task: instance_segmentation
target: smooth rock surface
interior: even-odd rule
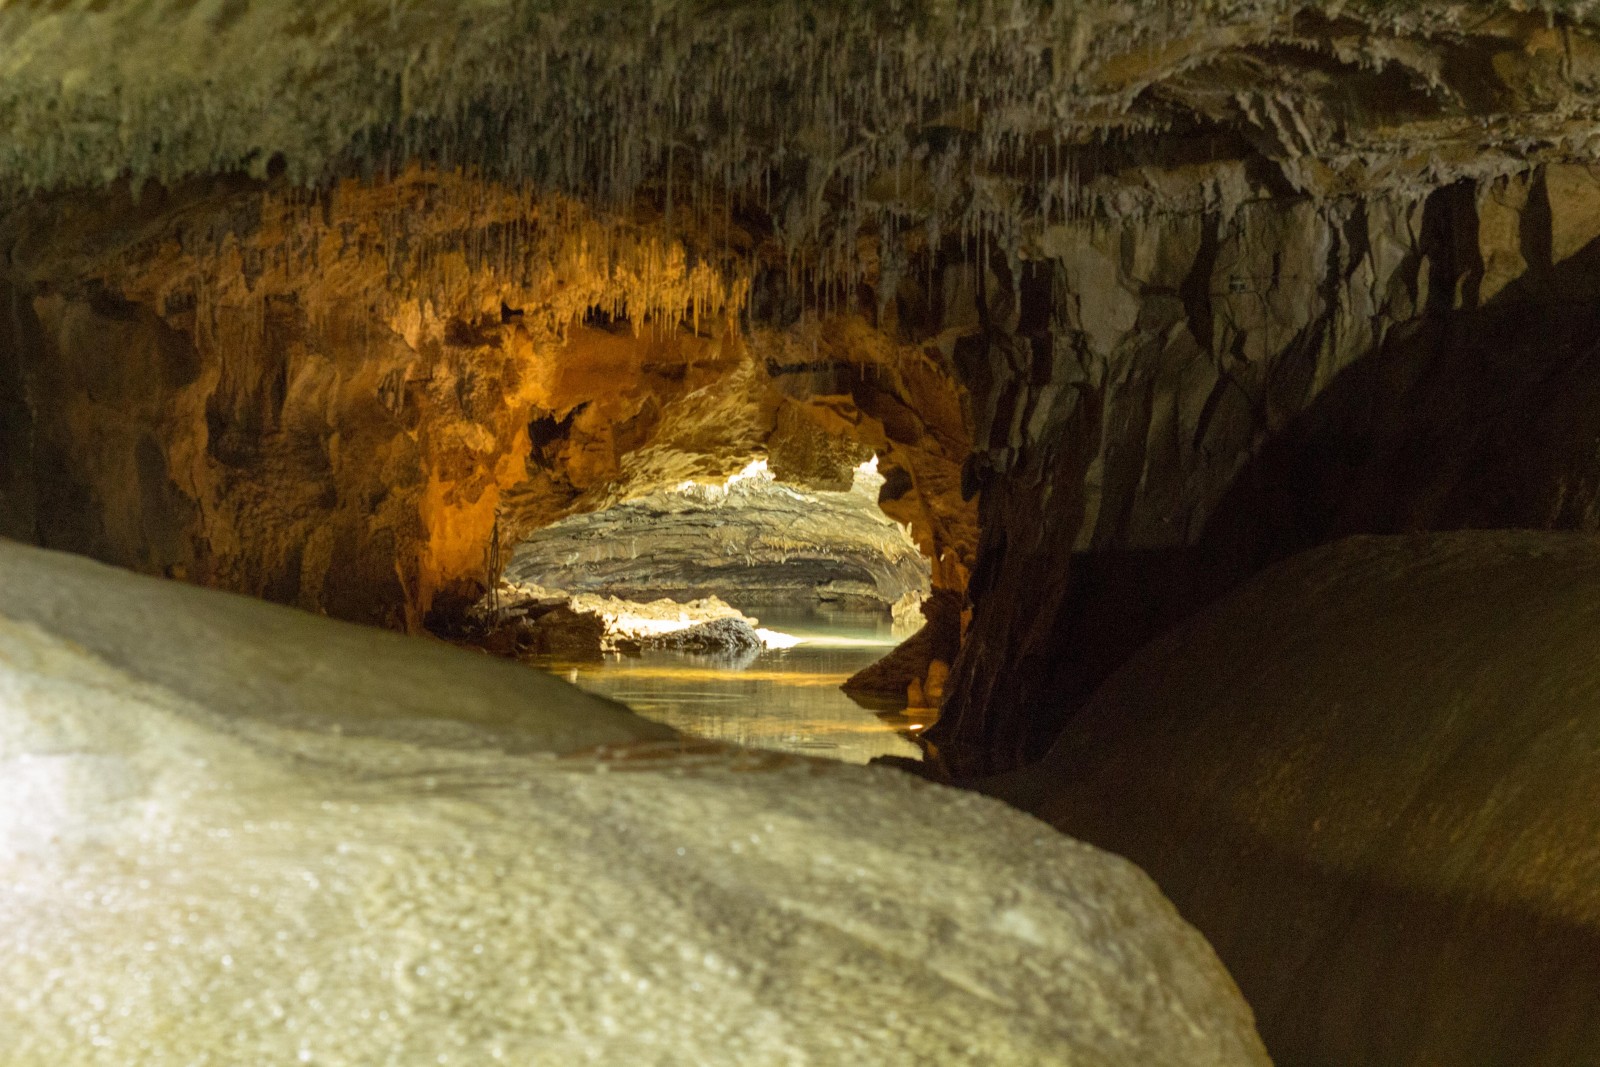
[[[992,789],[1070,833],[1139,861],[1211,940],[1257,1011],[1263,1035],[1279,1063],[1302,1065],[1514,1064],[1537,1067],[1600,1061],[1600,858],[1600,537],[1573,533],[1479,532],[1345,540],[1281,564],[1140,652],[1099,691],[1040,765],[995,784]]]
[[[245,1063],[984,1064],[1193,1065],[1266,1064],[1245,1006],[1214,956],[1135,868],[979,796],[941,789],[899,774],[687,744],[621,709],[513,665],[0,541],[0,1023],[8,1066]]]

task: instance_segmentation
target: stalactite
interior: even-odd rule
[[[446,173],[462,168],[497,182],[580,199],[625,218],[641,198],[661,191],[666,234],[702,226],[724,265],[731,262],[736,204],[790,205],[777,239],[804,264],[814,290],[829,294],[860,281],[850,251],[860,234],[915,230],[897,183],[934,159],[931,233],[989,225],[990,216],[971,204],[979,184],[990,179],[1037,187],[1039,164],[1016,162],[1032,138],[1059,130],[1058,116],[1072,113],[1073,68],[1039,59],[1068,49],[1057,1],[1025,4],[996,0],[954,6],[927,1],[817,7],[791,0],[707,15],[693,2],[609,6],[601,15],[548,0],[516,0],[501,21],[514,29],[461,64],[475,26],[460,43],[397,53],[353,40],[331,50],[329,82],[350,94],[329,93],[312,119],[319,136],[284,149],[289,176],[314,188],[327,188],[329,175],[399,178],[419,159]],[[263,169],[272,151],[242,149],[253,124],[232,122],[236,101],[225,94],[181,92],[176,84],[157,83],[124,101],[109,128],[121,144],[138,146],[127,167],[136,183],[234,167],[247,157]],[[0,187],[38,188],[85,177],[77,171],[94,152],[50,133],[41,107],[0,99],[0,114],[19,111],[24,136],[0,146]],[[803,146],[843,164],[813,169],[798,189],[781,171]],[[881,203],[862,196],[878,175],[894,175],[898,195]],[[190,134],[155,157],[145,127]],[[463,254],[470,267],[507,259],[474,243]],[[385,234],[393,271],[402,272],[413,254]],[[386,32],[423,25],[409,9]],[[385,87],[363,99],[355,84]],[[684,156],[694,161],[690,175],[676,173]],[[944,115],[959,117],[957,126],[937,126]],[[930,137],[951,142],[930,152]],[[680,177],[695,186],[683,196]]]

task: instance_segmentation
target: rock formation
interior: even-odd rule
[[[470,7],[366,0],[73,1],[0,7],[0,419],[0,534],[359,621],[442,629],[495,585],[520,542],[569,520],[607,529],[684,481],[722,481],[760,457],[783,486],[825,493],[871,454],[885,477],[877,503],[929,560],[933,627],[858,686],[944,706],[931,738],[950,774],[968,780],[1037,761],[1132,651],[1273,561],[1340,535],[1493,527],[1595,530],[1600,523],[1595,337],[1600,331],[1600,4],[1592,0],[875,0],[871,2],[482,0]]]
[[[935,494],[955,476],[965,442],[949,438],[947,458],[932,457],[920,423],[889,436],[870,413],[901,376],[891,369],[855,400],[784,379],[733,333],[702,337],[669,329],[617,334],[574,325],[596,304],[648,315],[654,301],[719,308],[735,299],[716,277],[638,234],[590,220],[573,205],[547,206],[450,177],[415,174],[378,191],[347,184],[315,207],[292,196],[227,182],[184,190],[141,207],[113,194],[107,204],[82,198],[16,210],[5,224],[11,274],[1,312],[0,379],[10,383],[0,490],[5,533],[349,618],[416,627],[441,592],[460,597],[493,583],[497,543],[508,554],[517,532],[689,478],[733,475],[755,453],[769,454],[798,485],[837,483],[837,454],[883,451],[902,497],[930,463]],[[943,553],[947,574],[964,573],[948,546],[975,542],[972,526],[901,508],[927,550]],[[872,366],[869,353],[841,366]]]
[[[1516,1062],[1530,1067],[1586,1062],[1600,1046],[1600,1024],[1586,1006],[1600,996],[1600,911],[1595,794],[1600,787],[1600,680],[1592,651],[1600,637],[1600,542],[1591,534],[1491,532],[1347,540],[1285,562],[1141,651],[1098,692],[1042,764],[992,787],[1063,829],[1140,862],[1212,942],[1250,999],[1277,1062],[1310,1065]]]
[[[802,489],[777,483],[763,460],[721,484],[690,481],[634,498],[596,512],[581,513],[534,532],[519,543],[503,574],[508,581],[579,593],[595,593],[640,601],[666,597],[688,601],[708,590],[735,591],[748,603],[766,600],[797,603],[840,602],[888,610],[909,593],[925,595],[929,587],[929,566],[906,531],[884,515],[876,501],[885,479],[873,470],[860,470],[843,491]]]
[[[761,650],[764,646],[761,636],[750,623],[738,618],[722,618],[652,637],[641,643],[647,648],[672,650],[695,654],[739,658]]]
[[[998,765],[1038,756],[1097,684],[1141,643],[1272,560],[1340,535],[1477,527],[1596,528],[1592,367],[1600,271],[1591,242],[1600,235],[1600,180],[1585,166],[1551,165],[1516,178],[1450,185],[1423,199],[1379,197],[1251,202],[1233,211],[1105,222],[1064,235],[1057,259],[1025,269],[1008,306],[1014,319],[1044,324],[1015,341],[1050,354],[974,395],[983,482],[981,563],[970,590],[977,609],[942,730],[959,732]]]
[[[4,222],[8,266],[0,361],[21,398],[5,458],[4,532],[353,619],[416,626],[439,590],[482,580],[503,492],[526,481],[530,413],[547,392],[565,324],[597,300],[623,299],[631,279],[636,300],[711,299],[720,283],[641,241],[558,206],[534,223],[526,199],[486,192],[464,209],[458,181],[414,175],[378,190],[348,185],[318,205],[221,180],[135,203],[121,195],[73,198],[20,209]],[[387,239],[403,217],[410,237],[398,247]]]
[[[1521,5],[1239,2],[762,4],[567,5],[556,0],[492,0],[461,19],[423,5],[255,0],[215,9],[173,2],[13,7],[0,14],[0,111],[14,135],[0,151],[4,524],[11,534],[343,615],[416,627],[441,593],[459,601],[484,588],[515,539],[553,520],[660,487],[686,469],[721,478],[787,438],[801,484],[865,447],[885,460],[885,506],[933,560],[935,586],[960,593],[979,576],[940,736],[952,758],[975,772],[1037,754],[1098,679],[1182,606],[1125,610],[1129,581],[1196,604],[1289,546],[1270,528],[1245,563],[1169,567],[1219,524],[1256,531],[1279,514],[1282,474],[1332,442],[1279,443],[1337,376],[1350,382],[1315,415],[1338,438],[1361,432],[1369,402],[1395,423],[1365,473],[1325,468],[1310,507],[1340,530],[1480,522],[1586,523],[1577,403],[1535,444],[1523,444],[1532,413],[1475,418],[1410,430],[1388,384],[1460,389],[1477,368],[1421,368],[1505,308],[1507,326],[1586,299],[1600,14],[1588,0]],[[1488,424],[1480,450],[1543,449],[1559,468],[1439,507],[1443,484],[1395,486],[1389,458]],[[1582,353],[1547,343],[1551,374],[1581,374]],[[1365,503],[1369,491],[1428,499]]]
[[[646,650],[667,649],[751,659],[764,648],[790,647],[795,638],[759,627],[759,622],[714,597],[682,602],[664,598],[647,603],[585,593],[573,594],[531,586],[506,583],[474,606],[443,635],[452,641],[502,656],[561,664],[599,660],[606,654],[637,655]]]
[[[996,802],[897,774],[695,744],[551,678],[484,657],[0,541],[0,858],[0,1031],[15,1067],[146,1062],[411,1063],[557,1062],[759,1064],[794,1062],[1265,1065],[1247,1008],[1208,948],[1130,863],[1061,837]]]

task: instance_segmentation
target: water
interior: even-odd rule
[[[759,618],[762,626],[800,638],[802,643],[791,649],[761,651],[743,662],[660,650],[634,657],[608,656],[603,662],[582,664],[545,663],[540,665],[591,692],[623,702],[640,714],[700,738],[863,763],[883,754],[920,759],[923,752],[911,738],[931,722],[931,712],[882,713],[863,708],[838,688],[851,675],[881,658],[901,640],[881,614],[744,606],[740,609]]]

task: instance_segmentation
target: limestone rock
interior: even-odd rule
[[[960,646],[960,600],[950,593],[937,593],[921,606],[925,624],[887,656],[852,676],[842,687],[853,695],[900,706],[938,707],[938,697],[948,676],[948,666],[955,658]],[[921,702],[909,701],[908,693],[914,682],[919,692]],[[931,680],[939,692],[929,693]]]
[[[541,614],[526,624],[523,630],[526,639],[525,643],[519,643],[518,654],[542,656],[560,660],[593,660],[601,657],[607,633],[603,620],[595,614],[576,611],[563,604]]]
[[[759,651],[765,647],[760,636],[749,622],[738,618],[723,618],[648,638],[642,643],[645,648],[671,650],[697,654],[735,657]]]
[[[1467,1063],[1572,1064],[1600,1059],[1600,1023],[1586,1007],[1600,996],[1600,816],[1592,800],[1600,786],[1600,678],[1593,651],[1600,639],[1600,541],[1588,533],[1474,532],[1346,540],[1282,563],[1141,651],[1096,694],[1042,764],[993,787],[1063,830],[1140,861],[1217,947],[1257,1012],[1268,1046],[1281,1062],[1310,1065]]]
[[[569,0],[485,0],[462,12],[368,1],[245,0],[215,10],[167,0],[151,4],[9,5],[0,15],[0,114],[12,135],[0,151],[0,191],[89,187],[127,174],[137,185],[236,170],[309,184],[400,168],[423,152],[446,170],[487,171],[494,178],[626,205],[678,166],[684,180],[772,205],[780,240],[852,285],[864,265],[857,241],[884,227],[929,244],[928,230],[1016,238],[1064,216],[1226,208],[1284,190],[1320,200],[1375,191],[1423,191],[1454,179],[1487,179],[1540,162],[1583,162],[1593,155],[1600,16],[1587,0],[1473,5],[1431,0],[1404,5],[1311,0],[1288,11],[1276,0],[1227,3],[1104,0],[1013,6],[922,1],[827,6],[791,2],[734,4],[681,0],[600,10]]]
[[[1000,291],[1016,331],[993,329],[973,345],[972,403],[982,534],[971,591],[975,612],[934,739],[949,758],[977,773],[1038,759],[1098,685],[1142,644],[1272,561],[1342,535],[1488,527],[1600,529],[1593,336],[1600,330],[1600,250],[1590,215],[1593,180],[1585,168],[1552,166],[1478,183],[1458,182],[1419,200],[1387,196],[1320,201],[1274,197],[1234,209],[1099,221],[1062,229]]]
[[[445,647],[0,542],[0,925],[0,1022],[8,1064],[29,1067],[142,1063],[439,1062],[777,1064],[781,1063],[1265,1065],[1248,1010],[1208,948],[1130,863],[1069,840],[994,801],[933,786],[902,774],[693,744],[548,676]]]
[[[0,455],[0,529],[14,536],[354,620],[417,629],[437,594],[469,602],[491,585],[496,537],[515,519],[513,493],[530,481],[535,411],[561,401],[572,377],[616,370],[566,329],[594,303],[623,307],[631,288],[639,315],[655,296],[673,307],[707,304],[696,283],[720,276],[688,267],[651,241],[632,242],[576,206],[478,186],[457,176],[413,173],[381,188],[349,182],[312,207],[291,193],[218,178],[154,201],[74,196],[0,212],[0,243],[11,249],[0,269],[0,384],[7,385],[7,447]],[[677,366],[714,359],[718,344],[673,335],[666,342],[623,347],[621,359]],[[648,394],[614,373],[610,417]],[[658,405],[699,383],[687,380],[653,391]],[[487,238],[520,227],[514,246]]]
[[[803,603],[847,599],[886,610],[908,592],[925,593],[929,587],[929,566],[906,531],[881,511],[876,501],[883,477],[863,470],[854,489],[845,491],[809,490],[776,482],[763,460],[722,483],[688,482],[647,493],[600,510],[572,516],[527,536],[517,547],[504,572],[508,581],[641,601],[664,597],[687,600],[710,591],[753,599],[784,599]]]

